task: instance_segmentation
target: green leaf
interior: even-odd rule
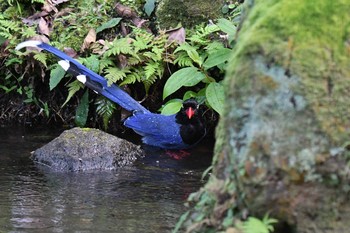
[[[213,68],[211,67],[217,66],[223,63],[227,62],[231,54],[232,50],[227,48],[223,48],[218,50],[217,50],[209,55],[203,65],[206,69]]]
[[[187,100],[188,99],[197,97],[197,93],[192,91],[188,91],[184,94],[183,99],[183,100]]]
[[[206,97],[208,102],[213,109],[221,115],[223,114],[224,94],[224,88],[222,84],[220,83],[214,83],[214,82],[209,84],[206,90]]]
[[[120,22],[122,18],[118,18],[120,17],[116,18],[113,18],[107,22],[104,23],[96,29],[96,33],[98,33],[106,29],[114,27]]]
[[[185,42],[186,43],[182,43],[176,50],[175,48],[174,54],[178,53],[180,51],[185,51],[190,58],[200,66],[202,65],[202,60],[198,52],[197,53],[197,48]]]
[[[164,106],[161,111],[161,114],[166,115],[171,115],[176,113],[179,112],[182,106],[182,101],[179,99],[173,99],[169,101],[164,105]]]
[[[234,35],[236,32],[236,26],[231,21],[224,18],[220,18],[222,19],[218,19],[218,21],[217,26],[224,32],[229,35]]]
[[[147,0],[144,6],[144,10],[147,15],[150,16],[154,10],[155,8],[155,0]]]
[[[84,127],[87,121],[89,106],[88,94],[88,90],[86,90],[77,108],[75,118],[75,123],[80,127]]]
[[[200,57],[198,52],[195,50],[191,50],[187,51],[189,57],[200,66],[202,65],[202,61],[201,57]]]
[[[164,99],[179,89],[184,86],[191,87],[189,86],[194,86],[204,79],[205,75],[197,68],[193,67],[187,67],[182,69],[181,69],[172,74],[167,81],[164,87],[163,94],[163,99]]]
[[[226,19],[222,18],[223,19],[219,19],[217,24],[220,29],[228,35],[229,39],[228,40],[230,44],[234,39],[235,33],[236,35],[237,28],[232,22]]]
[[[50,91],[57,86],[60,81],[61,81],[65,74],[65,70],[59,65],[57,65],[56,68],[52,69],[50,73],[50,79],[49,83]]]

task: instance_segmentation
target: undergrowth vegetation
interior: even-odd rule
[[[160,102],[158,97],[162,96],[166,103],[160,110],[164,114],[173,114],[179,110],[184,99],[195,98],[220,114],[222,113],[223,89],[221,82],[224,75],[224,70],[234,41],[233,36],[237,28],[231,20],[225,19],[216,20],[207,25],[200,25],[193,29],[179,28],[167,31],[151,28],[137,15],[143,10],[134,11],[130,8],[107,1],[82,1],[52,4],[43,0],[29,1],[8,1],[2,7],[0,15],[0,41],[2,45],[1,56],[2,65],[0,69],[0,95],[10,94],[20,96],[25,99],[25,103],[35,105],[46,119],[53,114],[59,114],[61,110],[52,111],[51,102],[39,92],[47,89],[47,76],[46,71],[50,71],[49,86],[51,90],[65,93],[66,97],[59,107],[65,107],[68,102],[74,105],[80,104],[75,117],[77,125],[84,125],[87,121],[91,97],[85,97],[84,87],[72,77],[68,80],[64,79],[65,73],[57,64],[52,55],[35,51],[18,52],[13,50],[16,44],[27,39],[34,39],[43,41],[59,48],[77,59],[89,68],[105,77],[109,83],[116,83],[121,86],[125,86],[135,93],[134,97],[146,101],[150,99]],[[117,108],[109,101],[93,98],[97,112],[101,117],[104,127],[107,128],[109,120]],[[146,1],[143,9],[146,13],[142,16],[148,17],[154,9],[154,1]],[[162,85],[167,78],[162,95],[159,90],[158,85]],[[143,89],[134,83],[139,83],[143,85]],[[119,9],[122,13],[115,17]],[[132,12],[124,13],[125,9]],[[126,1],[125,4],[133,4]],[[72,99],[78,103],[74,104]]]

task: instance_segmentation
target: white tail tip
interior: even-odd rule
[[[65,60],[60,60],[58,63],[65,71],[69,71],[68,70],[70,66],[70,65],[69,61]]]
[[[84,75],[79,75],[75,77],[77,78],[77,80],[84,84],[86,83],[86,76]]]
[[[39,45],[43,43],[40,41],[28,40],[30,41],[26,41],[21,43],[17,45],[15,49],[18,50],[19,50],[25,47],[34,47],[38,48]]]

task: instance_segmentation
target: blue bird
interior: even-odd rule
[[[30,40],[21,43],[16,46],[16,51],[26,47],[33,47],[45,50],[53,54],[61,59],[58,63],[64,70],[70,73],[86,86],[96,92],[102,95],[121,106],[123,108],[133,113],[133,115],[127,118],[124,122],[125,126],[132,129],[138,134],[142,136],[142,140],[145,144],[165,149],[177,150],[190,148],[199,142],[206,135],[206,129],[202,115],[203,114],[199,107],[198,103],[193,99],[185,100],[182,107],[177,114],[167,116],[150,112],[121,88],[114,84],[109,86],[106,79],[92,71],[63,52],[43,42]]]

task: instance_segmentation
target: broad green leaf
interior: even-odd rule
[[[234,35],[236,32],[236,26],[229,20],[222,18],[220,19],[218,19],[218,21],[217,25],[221,30],[229,35]]]
[[[75,118],[75,123],[80,127],[84,127],[86,123],[88,115],[89,105],[88,94],[88,90],[86,90],[77,108]]]
[[[222,48],[218,50],[217,50],[209,55],[207,59],[205,61],[203,65],[206,69],[208,69],[226,62],[229,58],[232,51],[231,49],[226,48]]]
[[[202,65],[202,60],[197,51],[195,50],[188,50],[187,53],[190,58],[200,66]]]
[[[184,94],[183,99],[183,100],[187,100],[188,99],[197,97],[197,93],[192,91],[188,91]]]
[[[222,84],[220,83],[210,83],[207,88],[206,91],[206,97],[208,102],[213,109],[221,115],[223,114],[224,95],[224,88]]]
[[[224,14],[227,14],[229,12],[229,8],[227,4],[226,4],[221,8],[221,12]]]
[[[182,105],[182,101],[178,99],[174,99],[172,100],[167,102],[162,109],[161,114],[166,115],[171,115],[177,113],[181,109]]]
[[[98,33],[106,29],[114,27],[120,22],[122,18],[118,18],[120,17],[116,18],[113,18],[107,22],[104,23],[96,29],[96,33]]]
[[[232,41],[234,40],[237,29],[237,27],[230,21],[226,19],[222,18],[223,19],[219,19],[217,24],[222,31],[226,33],[227,33],[228,37],[228,42],[231,44]]]
[[[57,65],[56,68],[52,69],[50,73],[50,79],[49,83],[50,91],[57,86],[60,81],[61,81],[65,74],[65,70],[59,65]]]
[[[144,10],[147,15],[149,16],[151,15],[155,8],[155,0],[146,0],[146,2],[144,6]]]
[[[182,87],[185,86],[187,87],[194,86],[204,79],[205,75],[197,68],[193,67],[187,67],[182,69],[181,69],[172,74],[165,84],[163,92],[163,99],[164,99]]]

